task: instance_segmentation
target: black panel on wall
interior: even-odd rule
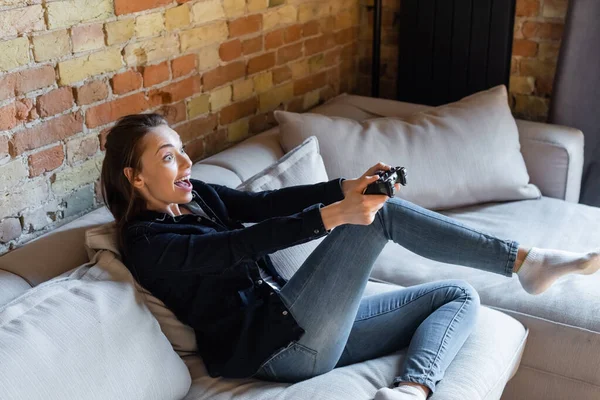
[[[400,31],[397,100],[436,106],[457,100],[470,94],[502,84],[509,85],[515,8],[515,0],[401,0],[399,20]]]

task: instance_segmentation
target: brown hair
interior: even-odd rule
[[[130,182],[124,172],[124,168],[130,167],[136,172],[141,171],[141,157],[143,150],[141,145],[142,139],[151,129],[168,123],[160,114],[137,114],[125,116],[119,119],[115,126],[111,128],[106,138],[105,147],[106,151],[102,166],[101,177],[102,198],[116,221],[120,251],[126,250],[123,241],[125,225],[146,208],[145,202]]]

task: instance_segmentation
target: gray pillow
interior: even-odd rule
[[[311,135],[317,136],[327,173],[331,176],[357,177],[380,160],[390,165],[407,167],[408,184],[398,192],[397,196],[429,209],[443,210],[487,202],[532,199],[541,197],[541,193],[535,185],[529,183],[529,177],[521,151],[517,127],[508,105],[507,92],[503,85],[468,96],[459,101],[414,114],[405,118],[379,118],[358,122],[350,119],[313,114],[297,114],[275,110],[275,116],[279,124],[281,145],[285,151],[289,151]]]
[[[104,279],[103,272],[93,266],[85,265],[36,286],[0,308],[0,380],[2,389],[0,399],[42,399],[47,400],[78,399],[101,400],[107,399],[176,400],[185,397],[191,385],[190,373],[161,331],[156,320],[142,302],[137,301],[134,286]]]
[[[320,154],[318,140],[312,135],[306,139],[298,146],[287,153],[275,163],[245,181],[236,188],[237,190],[257,192],[267,190],[273,190],[291,186],[311,184],[328,181],[328,176]],[[275,267],[281,276],[289,280],[312,252],[325,237],[321,237],[312,241],[286,248],[269,255]],[[247,222],[244,226],[251,226]]]
[[[194,330],[189,326],[181,322],[175,315],[162,301],[155,297],[146,289],[140,285],[122,261],[117,242],[117,229],[114,221],[86,230],[85,235],[85,247],[94,270],[104,272],[103,279],[124,283],[136,288],[136,296],[140,302],[144,302],[146,306],[159,323],[160,328],[178,355],[184,356],[196,353],[198,349]]]

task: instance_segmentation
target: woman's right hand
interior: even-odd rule
[[[369,184],[376,181],[379,177],[376,175],[372,176],[364,176],[359,179],[355,188],[349,192],[345,199],[340,202],[340,210],[342,214],[342,218],[347,224],[368,225],[372,223],[376,214],[383,206],[389,197],[383,194],[379,195],[366,195],[362,194]]]
[[[383,206],[389,197],[386,195],[366,195],[362,194],[367,186],[379,178],[377,175],[371,176],[367,175],[357,179],[357,184],[348,192],[343,200],[329,205],[321,209],[321,214],[325,228],[328,230],[340,225],[345,224],[368,225],[372,223],[376,214]]]

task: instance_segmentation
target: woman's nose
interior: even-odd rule
[[[180,164],[185,167],[183,168],[187,168],[191,167],[192,163],[192,162],[187,153],[182,153],[184,154],[180,154]]]

